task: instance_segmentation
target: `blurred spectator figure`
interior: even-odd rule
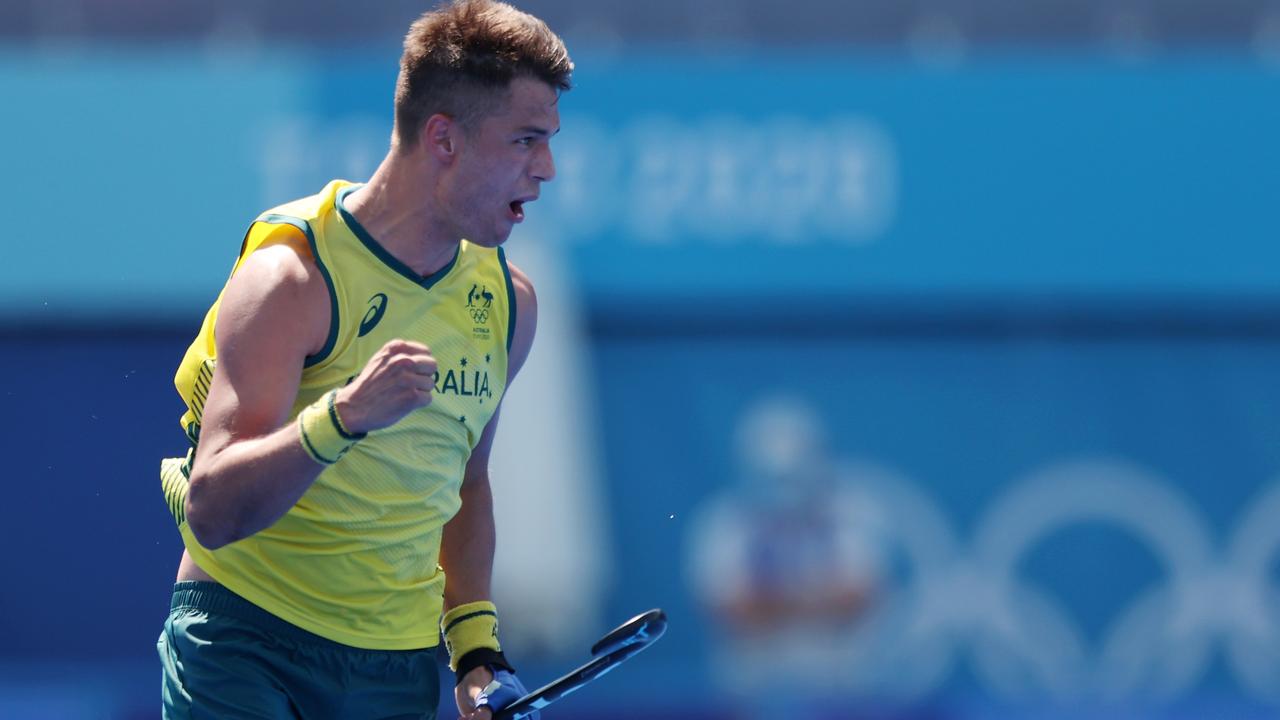
[[[808,405],[792,397],[769,397],[747,407],[736,431],[737,483],[708,500],[696,513],[690,529],[690,584],[714,622],[713,674],[738,705],[737,717],[757,719],[789,717],[836,718],[854,690],[848,669],[853,662],[854,635],[875,596],[882,572],[878,526],[850,487],[839,480],[835,462],[828,452],[821,422]]]

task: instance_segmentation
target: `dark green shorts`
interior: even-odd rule
[[[213,718],[327,719],[434,718],[439,699],[439,682],[435,649],[400,651],[365,650],[336,643],[296,627],[268,613],[216,583],[184,582],[176,583],[169,614],[157,644],[163,668],[163,717],[167,720]]]

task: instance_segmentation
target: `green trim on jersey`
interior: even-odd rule
[[[314,234],[309,223],[303,219],[279,214],[269,213],[262,216],[259,221],[271,224],[286,224],[294,226],[303,232],[306,237],[315,262],[326,284],[330,298],[330,307],[331,313],[329,329],[324,346],[314,355],[307,356],[303,367],[310,367],[324,361],[332,351],[337,341],[339,322],[339,307],[338,296],[330,273],[320,255]]]
[[[420,275],[391,254],[379,243],[371,235],[345,207],[343,201],[346,196],[364,185],[351,185],[339,191],[335,200],[335,206],[340,216],[359,240],[381,261],[396,272],[427,290],[429,290],[449,273],[457,263],[460,245],[449,262],[439,270],[425,277]]]
[[[508,323],[506,345],[507,352],[511,351],[516,326],[517,298],[514,288],[509,265],[502,247],[497,247],[497,254],[502,269],[508,296]]]

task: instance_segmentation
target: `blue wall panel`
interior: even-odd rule
[[[946,71],[868,55],[661,56],[655,52],[616,57],[579,56],[578,87],[562,99],[563,133],[555,141],[560,174],[511,241],[561,244],[589,299],[635,301],[659,293],[693,300],[757,292],[784,302],[798,296],[836,298],[851,292],[887,294],[1187,294],[1274,297],[1280,276],[1274,208],[1279,184],[1280,76],[1243,55],[1187,55],[1136,66],[1088,56],[990,55]],[[339,60],[298,52],[265,53],[250,60],[207,58],[171,50],[150,54],[100,49],[52,59],[0,53],[0,93],[18,102],[0,127],[0,155],[23,181],[9,187],[8,261],[0,270],[0,315],[32,325],[117,311],[171,318],[206,306],[225,277],[247,222],[265,207],[314,191],[332,177],[367,178],[387,148],[395,57],[357,50]],[[59,107],[70,96],[94,108],[92,129],[79,127]]]

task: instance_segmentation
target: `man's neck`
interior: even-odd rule
[[[394,257],[423,277],[433,274],[449,263],[455,255],[460,238],[453,237],[440,221],[434,207],[429,179],[410,174],[413,163],[407,162],[392,150],[364,186],[346,196],[345,207],[377,242]]]

